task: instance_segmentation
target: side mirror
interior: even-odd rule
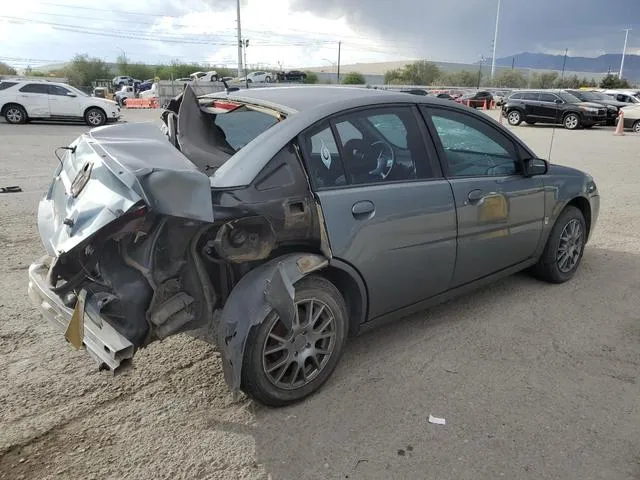
[[[560,99],[556,99],[555,102],[556,104],[560,104],[565,103]]]
[[[524,174],[528,177],[546,174],[548,172],[549,164],[547,160],[536,158],[532,158],[524,161]]]

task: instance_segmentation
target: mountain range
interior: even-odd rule
[[[530,68],[546,70],[562,70],[564,59],[564,55],[557,55],[525,52],[510,56],[496,59],[496,65],[510,68],[513,64],[516,68]],[[567,56],[565,70],[575,72],[611,73],[616,74],[619,72],[622,54],[606,54],[598,57],[577,57]],[[640,81],[640,55],[632,55],[626,54],[623,72],[623,77],[633,82]]]

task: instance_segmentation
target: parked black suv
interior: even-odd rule
[[[603,93],[595,91],[567,89],[567,92],[575,96],[582,101],[596,103],[603,105],[607,108],[607,125],[615,125],[620,108],[622,108],[630,105],[624,102],[619,101]]]
[[[514,93],[507,100],[503,108],[503,114],[507,119],[510,125],[517,126],[523,121],[531,125],[538,123],[554,123],[561,124],[570,131],[583,127],[588,128],[598,124],[606,124],[607,118],[607,109],[603,105],[589,102],[583,102],[575,96],[561,90],[529,90]]]

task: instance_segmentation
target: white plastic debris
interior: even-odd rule
[[[447,423],[446,422],[445,418],[443,418],[435,417],[430,414],[428,419],[429,423],[441,425],[445,425]]]

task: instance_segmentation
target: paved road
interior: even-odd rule
[[[2,288],[0,292],[0,419],[0,478],[199,478],[356,479],[640,479],[640,314],[638,308],[640,281],[639,135],[613,137],[611,129],[569,132],[556,129],[552,161],[584,169],[595,177],[602,195],[602,209],[597,228],[575,280],[560,286],[546,285],[522,273],[476,293],[354,339],[330,382],[307,402],[277,411],[228,398],[218,360],[210,347],[182,336],[145,349],[136,360],[136,370],[115,379],[96,372],[81,353],[74,352],[38,317],[26,298],[26,265],[42,251],[35,227],[35,208],[56,164],[51,149],[69,142],[86,127],[49,125],[0,126],[0,185],[20,184],[25,193],[0,195]],[[514,130],[543,157],[547,157],[553,128],[524,126]],[[129,121],[155,120],[155,111],[127,112]],[[428,414],[446,418],[446,426],[429,424]]]

